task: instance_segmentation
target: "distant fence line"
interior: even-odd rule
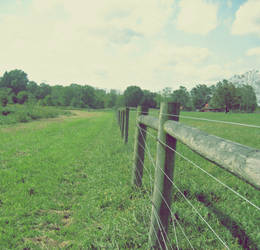
[[[173,178],[174,163],[177,139],[198,154],[248,183],[259,191],[260,189],[260,150],[246,146],[212,135],[206,133],[196,128],[188,126],[178,122],[180,110],[180,105],[177,103],[161,103],[159,118],[148,115],[149,110],[147,106],[142,106],[137,109],[135,142],[134,147],[134,160],[132,182],[134,187],[138,187],[142,186],[143,164],[145,155],[146,137],[148,127],[158,131],[157,138],[157,143],[156,164],[153,196],[152,201],[153,206],[152,211],[149,238],[149,244],[151,248],[167,248],[165,240],[167,235],[170,213]],[[117,116],[119,125],[124,142],[128,143],[129,113],[130,108],[126,107],[118,110]],[[253,204],[245,198],[238,194],[241,197],[259,210],[260,208]],[[158,223],[158,219],[158,215],[160,223]],[[226,246],[224,242],[221,243]],[[228,187],[224,184],[227,188],[232,189]]]

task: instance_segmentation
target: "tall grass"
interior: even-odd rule
[[[15,105],[10,105],[6,107],[0,107],[0,125],[3,124],[12,124],[22,122],[27,122],[43,118],[52,118],[56,117],[60,115],[68,115],[71,113],[68,111],[66,111],[52,107],[44,107],[37,105],[21,105],[17,104]]]

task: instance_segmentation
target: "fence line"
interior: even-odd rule
[[[195,116],[174,115],[165,113],[161,115],[176,117],[187,119],[196,120],[205,121],[209,122],[220,123],[234,125],[246,127],[256,128],[260,128],[260,126],[259,125],[249,124],[234,122],[225,121],[221,120],[217,120],[204,118],[194,117]],[[135,109],[131,109],[129,109],[134,111],[132,112],[139,112]]]
[[[217,182],[223,186],[228,189],[235,194],[248,203],[254,207],[258,210],[260,211],[260,207],[259,207],[255,204],[246,198],[230,187],[205,170],[195,163],[177,151],[167,145],[161,141],[157,139],[157,138],[147,131],[147,134],[157,141],[158,141],[164,145],[164,146],[169,148],[169,149],[173,151],[177,154],[182,158],[187,161],[200,170],[209,176]],[[139,129],[141,129],[140,126]]]
[[[175,223],[179,226],[185,238],[193,250],[194,249],[179,222],[172,213],[170,208],[171,202],[171,198],[164,198],[165,192],[161,187],[166,181],[173,185],[176,189],[195,212],[214,234],[219,241],[228,249],[226,242],[222,240],[219,236],[188,199],[186,197],[173,180],[173,173],[169,175],[163,169],[167,169],[167,165],[172,161],[172,157],[165,155],[165,159],[158,165],[158,158],[162,157],[158,153],[159,148],[163,148],[164,151],[175,153],[188,162],[212,178],[220,184],[260,211],[259,207],[218,179],[176,150],[167,140],[171,140],[171,138],[176,138],[206,159],[212,161],[221,167],[250,184],[257,189],[260,189],[260,151],[215,136],[209,135],[194,128],[172,121],[166,121],[172,119],[185,118],[206,121],[243,126],[245,127],[260,128],[260,126],[247,124],[223,121],[187,116],[182,116],[166,111],[161,107],[160,115],[159,119],[148,115],[148,111],[143,106],[142,110],[134,110],[137,114],[136,123],[136,134],[134,156],[134,169],[133,173],[137,176],[133,179],[139,179],[138,182],[132,182],[137,187],[142,185],[143,168],[147,171],[150,179],[150,186],[152,190],[152,180],[151,174],[144,165],[144,153],[148,154],[151,163],[155,170],[155,178],[157,178],[160,171],[165,177],[162,183],[155,180],[153,194],[157,193],[159,198],[153,198],[152,203],[152,211],[151,215],[152,219],[150,227],[149,243],[152,248],[157,245],[161,249],[168,249],[166,244],[170,242],[168,235],[168,218],[163,218],[157,206],[165,205],[172,219],[173,227],[173,231],[175,236],[177,249],[179,249],[178,238]],[[157,142],[157,158],[156,166],[151,155],[149,147],[146,142],[146,134],[153,137]],[[126,112],[123,110],[118,112],[118,120],[123,137],[126,133],[126,125],[124,116]],[[146,130],[148,127],[159,131],[163,136],[158,135],[158,139]],[[212,140],[212,145],[208,144],[204,145],[202,144],[208,140]],[[206,152],[210,149],[209,145],[215,149],[211,152]],[[222,160],[224,152],[224,158],[233,158],[230,160]],[[195,141],[200,139],[198,145]],[[156,199],[161,200],[158,204]],[[165,167],[160,164],[166,164]],[[215,144],[219,144],[217,148]],[[160,187],[156,186],[160,183]]]
[[[172,212],[170,208],[168,206],[169,212],[170,210],[172,220],[177,222],[179,226],[181,229],[183,235],[190,245],[192,249],[194,249],[192,245],[184,231],[182,227],[178,221],[175,217],[175,216]],[[159,189],[156,184],[155,186],[156,188],[159,192],[162,198],[166,205],[167,207],[168,205]],[[144,167],[144,168],[148,174],[148,175],[150,179],[150,180],[154,180],[151,178],[151,174],[150,176],[149,172],[145,166],[143,162],[142,163]],[[151,156],[150,151],[149,153],[149,147],[147,147],[147,149],[148,151],[147,151],[150,156],[149,155],[150,160],[154,165],[153,161],[153,160],[154,159],[150,158]],[[150,201],[152,202],[151,199]]]
[[[214,230],[209,224],[202,216],[198,211],[180,190],[174,182],[169,177],[163,170],[160,166],[159,168],[164,175],[175,187],[178,191],[184,198],[197,214],[200,218],[209,228],[213,233],[226,248],[229,249],[229,248],[226,244]],[[155,164],[153,167],[156,168]],[[170,209],[169,206],[168,209]],[[165,203],[167,204],[166,201]]]
[[[170,208],[170,207],[167,208],[170,210],[171,216],[174,222],[175,221],[176,221],[181,229],[182,232],[184,236],[190,245],[192,249],[194,249],[188,238],[185,233],[183,229],[176,218],[175,219],[175,215],[172,212]],[[149,147],[146,142],[145,142],[147,150],[147,151],[150,161],[152,164],[155,170],[155,164],[150,152]],[[159,189],[158,189],[157,185],[156,187],[158,190],[163,200],[167,206],[168,206],[168,205]],[[145,166],[143,167],[146,169],[148,169]],[[151,180],[151,175],[149,176],[150,178]],[[140,126],[139,127],[140,129]],[[148,173],[148,170],[147,171]]]

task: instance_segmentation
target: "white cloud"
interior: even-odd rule
[[[217,4],[208,2],[204,0],[181,0],[179,4],[180,8],[180,12],[177,19],[177,28],[185,32],[203,35],[207,34],[207,33],[216,28],[218,23],[217,20],[218,5]]]
[[[240,7],[236,13],[236,17],[234,22],[232,26],[232,34],[240,35],[251,34],[255,34],[259,36],[260,36],[260,1],[258,0],[249,0],[242,5]]]
[[[246,55],[249,56],[260,56],[260,47],[254,47],[256,48],[252,48],[248,50],[247,49]]]
[[[80,84],[90,84],[97,87],[122,89],[131,84],[137,84],[146,89],[160,90],[166,85],[178,88],[178,84],[191,84],[186,87],[202,82],[207,83],[213,83],[217,80],[237,72],[224,64],[220,58],[219,63],[213,60],[215,54],[204,46],[193,46],[193,40],[187,45],[178,45],[173,42],[169,42],[164,26],[171,22],[175,10],[172,7],[175,0],[101,0],[97,1],[83,0],[32,0],[33,5],[26,8],[24,1],[20,1],[21,9],[26,9],[26,13],[14,13],[10,15],[0,15],[0,28],[1,32],[0,47],[0,76],[6,70],[17,68],[24,70],[28,74],[30,79],[39,83],[45,79],[50,84],[69,84],[73,82]],[[191,0],[190,5],[197,15],[209,20],[194,22],[197,26],[192,28],[196,33],[204,34],[214,27],[216,23],[217,6],[201,0]]]
[[[227,0],[227,7],[230,8],[232,7],[232,0]]]

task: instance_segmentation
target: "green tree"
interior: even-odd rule
[[[6,71],[3,76],[0,83],[0,87],[8,88],[12,89],[12,92],[16,95],[21,91],[27,90],[26,89],[28,81],[27,75],[24,71],[16,69],[8,72]]]
[[[241,85],[243,86],[239,86],[237,89],[238,94],[240,103],[239,104],[239,109],[248,112],[254,112],[257,106],[257,100],[255,92],[252,86],[248,85]]]
[[[172,94],[173,92],[172,88],[169,87],[165,87],[162,91],[161,93],[162,99],[161,101],[167,102],[171,101],[172,98]]]
[[[4,107],[8,104],[9,98],[10,89],[6,88],[0,88],[0,102],[3,107]]]
[[[136,107],[140,104],[143,97],[143,92],[140,87],[136,86],[129,86],[124,92],[125,104],[130,107]]]
[[[46,95],[48,96],[45,96],[44,100],[43,98],[43,103],[47,106],[53,106],[53,103],[51,95]]]
[[[27,101],[29,97],[29,93],[26,91],[20,91],[17,96],[17,100],[19,104],[24,104],[26,101],[27,103]]]
[[[210,104],[212,107],[219,108],[226,108],[230,110],[231,109],[236,109],[236,108],[240,101],[239,99],[240,99],[236,88],[234,84],[224,79],[222,82],[218,82],[216,86],[216,88],[211,99]]]
[[[111,89],[109,93],[106,95],[105,100],[105,107],[110,108],[115,107],[116,105],[117,95],[117,91],[112,89]]]
[[[143,93],[142,104],[149,106],[151,108],[156,108],[157,104],[156,99],[156,94],[151,92],[147,90],[143,90]]]
[[[192,102],[193,106],[197,109],[201,109],[203,107],[210,101],[211,97],[211,89],[205,85],[204,84],[202,85],[200,84],[191,89],[190,95],[191,93]]]
[[[28,92],[35,96],[36,93],[39,87],[36,82],[32,81],[29,81],[26,88]]]
[[[48,84],[42,83],[41,83],[35,94],[35,96],[37,100],[42,99],[46,98],[44,97],[51,94],[51,88]]]
[[[180,103],[180,104],[184,110],[192,110],[192,106],[191,99],[190,95],[186,88],[183,86],[179,86],[181,87],[177,90],[173,91],[172,96],[172,101]]]

